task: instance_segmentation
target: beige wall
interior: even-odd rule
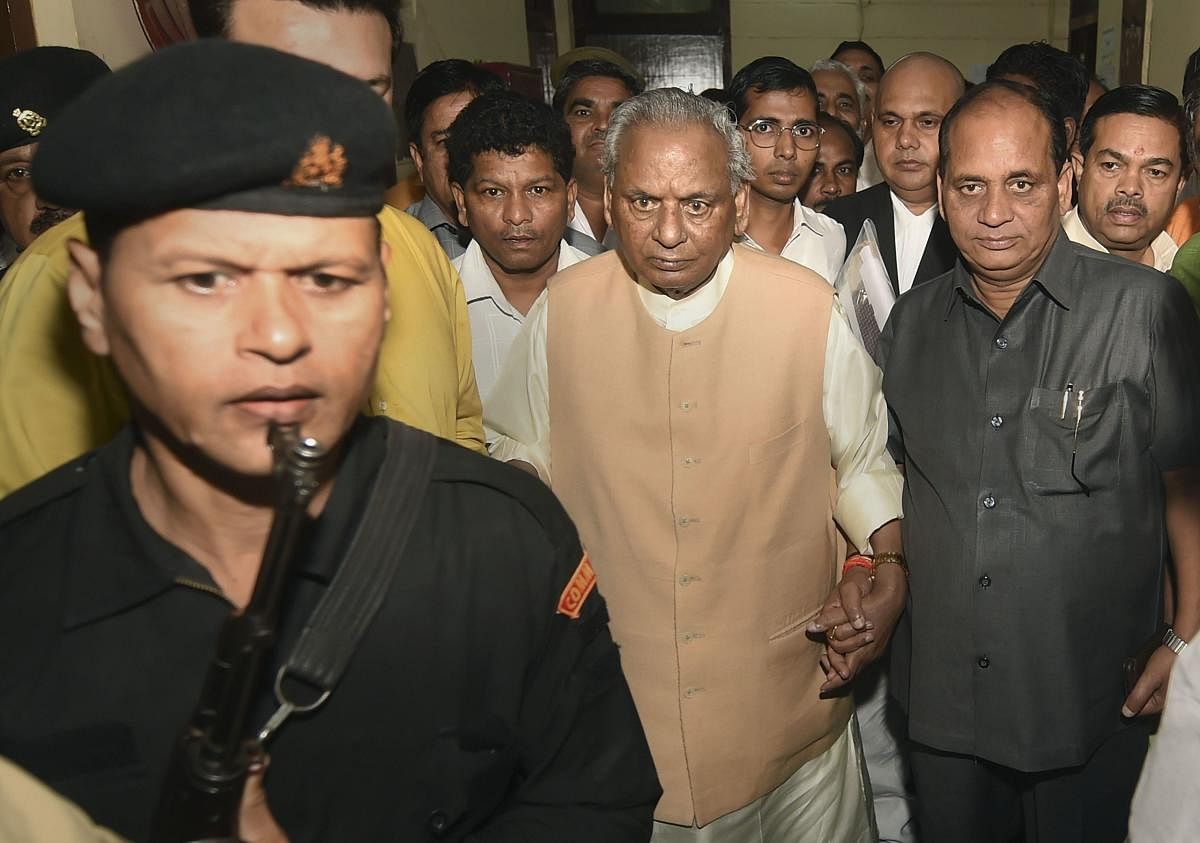
[[[887,63],[910,51],[921,49],[936,52],[952,60],[968,77],[981,78],[983,70],[1001,50],[1013,43],[1043,39],[1065,47],[1067,31],[1068,0],[731,0],[733,70],[758,57],[771,54],[782,55],[805,65],[828,56],[840,41],[862,39],[873,45]]]
[[[113,68],[126,64],[149,51],[149,46],[140,26],[131,0],[30,0],[39,44],[79,47],[90,50],[100,56]]]
[[[463,58],[469,60],[502,61],[528,65],[530,59],[523,0],[403,0],[401,7],[406,32],[405,40],[415,46],[417,66],[422,67],[432,61],[448,58]]]
[[[1187,59],[1200,45],[1200,0],[1153,0],[1150,25],[1150,43],[1147,81],[1177,94],[1181,93],[1182,79]]]

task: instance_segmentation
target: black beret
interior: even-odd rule
[[[263,47],[212,39],[171,46],[135,62],[94,85],[63,112],[41,140],[34,169],[34,185],[38,195],[54,203],[117,220],[134,220],[181,208],[222,209],[276,214],[333,217],[374,215],[382,208],[384,191],[395,182],[396,125],[390,109],[366,83],[319,63]]]
[[[0,151],[38,142],[44,129],[55,119],[60,110],[92,83],[110,72],[103,60],[88,51],[62,47],[51,46],[34,48],[0,59]]]

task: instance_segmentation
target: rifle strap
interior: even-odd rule
[[[385,453],[364,512],[346,554],[333,579],[301,633],[288,658],[277,674],[274,690],[280,706],[258,736],[264,743],[292,712],[310,711],[320,706],[333,691],[385,597],[402,559],[432,474],[437,445],[437,438],[407,426],[390,422],[385,425]],[[321,693],[313,702],[290,701],[283,680],[296,679]]]

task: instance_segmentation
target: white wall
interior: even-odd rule
[[[502,61],[525,65],[529,64],[530,57],[523,0],[402,0],[401,10],[405,28],[405,40],[414,45],[418,69],[435,60],[450,58],[461,58],[473,61]]]
[[[1181,93],[1182,79],[1187,59],[1200,45],[1200,0],[1153,0],[1150,24],[1150,42],[1147,81],[1177,94]]]

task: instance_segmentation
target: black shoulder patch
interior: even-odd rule
[[[96,452],[90,452],[68,462],[6,496],[0,500],[0,526],[10,523],[50,503],[72,494],[84,486],[88,478],[88,468]]]

